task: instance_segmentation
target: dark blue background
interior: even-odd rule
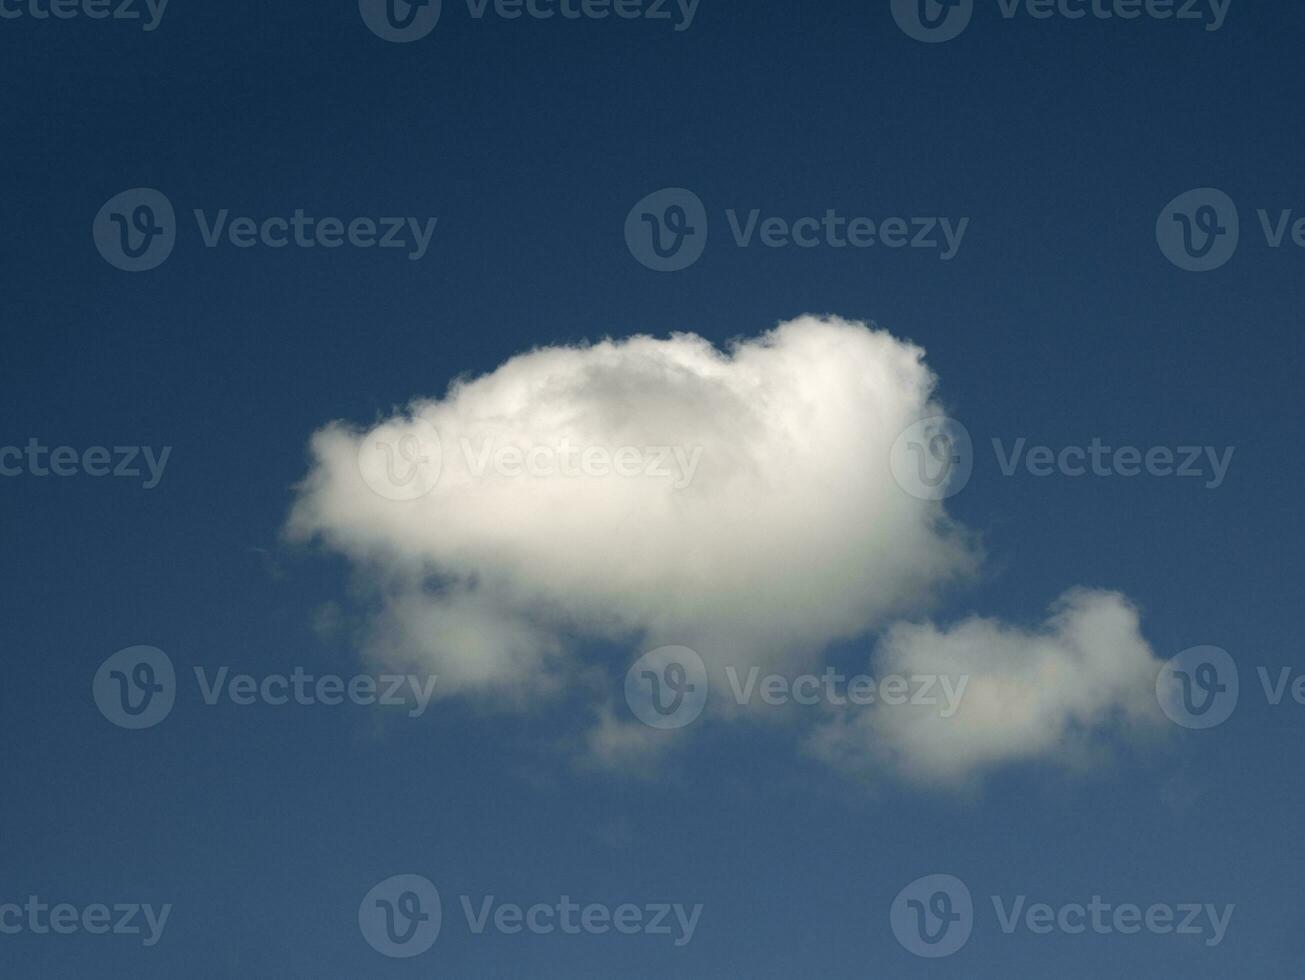
[[[352,3],[172,2],[157,32],[114,21],[1,21],[0,444],[174,446],[163,483],[21,477],[0,480],[5,683],[0,684],[0,901],[171,901],[176,907],[158,948],[117,937],[0,936],[0,974],[18,977],[904,977],[1297,976],[1304,962],[1300,824],[1305,707],[1265,705],[1252,670],[1299,663],[1299,360],[1305,253],[1263,246],[1253,209],[1305,208],[1300,168],[1304,9],[1236,0],[1222,32],[1174,22],[1006,21],[985,1],[960,39],[931,47],[905,37],[884,2],[704,0],[690,31],[639,21],[475,21],[453,0],[430,38],[402,46],[372,36]],[[1224,645],[1242,665],[1243,707],[1224,727],[1124,753],[1107,769],[1073,777],[1045,769],[1008,771],[972,796],[846,785],[775,736],[742,732],[696,741],[673,778],[651,782],[578,774],[546,749],[557,718],[502,719],[443,704],[421,722],[379,726],[366,709],[204,708],[189,685],[164,726],[137,734],[109,726],[90,699],[91,676],[108,653],[141,642],[164,648],[186,678],[197,663],[259,673],[358,668],[348,644],[322,642],[309,626],[320,604],[346,596],[347,570],[278,542],[311,431],[334,417],[360,422],[536,344],[687,328],[721,343],[806,311],[866,319],[924,345],[950,408],[980,447],[976,477],[949,509],[985,535],[991,573],[945,609],[1035,621],[1064,587],[1117,587],[1142,605],[1146,635],[1161,657],[1200,643]],[[697,937],[685,950],[657,938],[470,936],[456,907],[462,892],[506,899],[706,903]],[[1229,938],[1215,951],[1183,937],[1001,936],[987,894],[1044,899],[1237,903]],[[767,214],[968,215],[972,224],[954,262],[913,251],[733,248],[720,214],[757,207]],[[394,251],[202,248],[190,211],[439,216],[432,252],[417,263]],[[992,436],[1047,444],[1236,445],[1228,482],[1002,478],[987,444]],[[941,964],[914,959],[894,942],[886,910],[902,884],[935,870],[962,876],[979,899],[980,921],[969,947]],[[376,880],[406,871],[427,874],[445,893],[446,929],[435,950],[412,962],[382,960],[358,936],[356,904]],[[647,192],[676,184],[696,190],[716,222],[705,258],[684,273],[657,276],[634,261],[621,238],[626,211]],[[1153,238],[1156,215],[1175,194],[1210,184],[1242,206],[1243,248],[1224,270],[1193,276],[1167,263]],[[108,197],[137,185],[162,189],[183,219],[177,251],[156,271],[129,276],[100,259],[90,223]]]

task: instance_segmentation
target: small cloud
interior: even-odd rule
[[[1152,692],[1160,664],[1141,635],[1137,610],[1117,593],[1074,589],[1060,598],[1040,629],[1025,629],[974,616],[948,628],[928,623],[902,623],[889,628],[879,645],[874,664],[880,675],[948,678],[962,692],[954,715],[925,705],[845,707],[836,710],[808,737],[809,750],[841,771],[894,774],[919,783],[964,783],[1006,764],[1036,761],[1071,767],[1097,752],[1106,734],[1136,727],[1157,728],[1163,720]]]

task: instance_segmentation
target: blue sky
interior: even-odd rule
[[[159,21],[33,18],[26,0],[3,0],[0,33],[5,204],[0,447],[129,447],[172,448],[155,487],[141,452],[142,477],[40,476],[14,453],[0,487],[7,682],[0,686],[0,903],[172,905],[163,936],[0,934],[0,972],[13,977],[207,976],[898,977],[1296,976],[1302,967],[1299,808],[1305,706],[1266,698],[1257,671],[1305,670],[1293,618],[1302,574],[1295,505],[1305,468],[1294,452],[1304,255],[1288,229],[1274,249],[1257,214],[1302,216],[1298,52],[1305,11],[1233,0],[1218,31],[1199,21],[1011,16],[984,0],[955,39],[925,44],[900,30],[889,3],[701,0],[691,24],[651,19],[480,18],[450,0],[427,38],[391,44],[369,31],[356,4],[169,3]],[[640,646],[578,628],[563,641],[584,670],[546,697],[530,677],[514,705],[476,696],[439,697],[420,718],[358,705],[206,704],[192,673],[354,675],[377,668],[364,656],[378,606],[376,571],[341,545],[285,537],[316,431],[336,419],[364,427],[534,348],[687,330],[723,347],[809,313],[870,323],[924,349],[941,404],[973,437],[973,474],[945,511],[982,541],[982,565],[903,618],[948,628],[974,614],[1032,631],[1071,587],[1118,591],[1140,610],[1140,634],[1157,662],[1205,644],[1228,650],[1242,681],[1236,712],[1213,730],[1085,724],[1099,755],[1003,760],[960,782],[850,772],[806,752],[797,724],[703,724],[656,765],[598,768],[578,749],[593,721],[595,685],[615,699]],[[461,911],[460,895],[511,903],[702,904],[691,943],[660,935],[474,934]],[[1003,933],[991,898],[1035,902],[1235,906],[1217,947],[1195,936]],[[207,246],[192,211],[229,217],[437,218],[427,250]],[[997,451],[1028,446],[1236,447],[1224,479],[1004,475]],[[737,247],[730,223],[772,217],[968,218],[954,257],[926,248]],[[359,933],[358,906],[378,882],[408,873],[430,879],[443,899],[443,931],[428,952],[386,959]],[[974,896],[973,936],[948,959],[920,959],[896,939],[889,914],[904,886],[933,873],[956,876]],[[178,676],[175,708],[155,727],[135,732],[110,723],[91,691],[109,655],[141,644],[164,650]],[[122,272],[98,252],[92,226],[107,201],[132,188],[157,188],[176,210],[176,248],[152,271]],[[654,272],[635,258],[624,233],[635,203],[664,187],[696,194],[710,229],[702,256],[680,272]],[[1168,202],[1198,187],[1223,191],[1241,219],[1237,251],[1213,272],[1178,269],[1156,241]],[[817,663],[864,671],[894,614],[820,646]],[[810,599],[796,598],[778,624],[803,622]]]

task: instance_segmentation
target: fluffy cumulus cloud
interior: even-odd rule
[[[917,615],[949,584],[974,573],[979,560],[971,537],[948,518],[942,504],[904,492],[886,465],[895,439],[910,423],[942,413],[922,349],[862,324],[808,316],[722,350],[690,333],[533,350],[365,429],[332,422],[312,436],[310,473],[299,489],[287,530],[347,555],[381,598],[368,626],[368,654],[387,664],[435,671],[444,696],[468,696],[506,707],[580,687],[575,679],[593,671],[579,651],[603,647],[626,651],[610,669],[612,693],[591,703],[589,744],[595,758],[616,764],[665,741],[620,710],[620,677],[641,651],[672,643],[699,651],[715,692],[726,690],[725,669],[795,672],[816,668],[829,644],[887,628],[877,668],[963,667],[977,674],[964,718],[920,720],[873,710],[827,717],[812,743],[830,760],[924,766],[941,776],[1057,748],[1075,732],[1136,711],[1134,685],[1152,663],[1130,608],[1116,596],[1073,597],[1042,634],[977,621],[943,632],[927,626],[889,626],[897,617]],[[743,714],[728,698],[712,696],[707,719]]]
[[[881,673],[899,677],[950,678],[959,694],[954,712],[909,702],[869,711],[839,707],[808,738],[814,754],[841,768],[876,772],[887,768],[917,782],[968,782],[999,765],[1018,760],[1051,759],[1063,763],[1092,757],[1100,733],[1119,728],[1143,728],[1159,722],[1159,708],[1152,692],[1159,665],[1141,634],[1137,610],[1118,593],[1075,589],[1060,597],[1043,626],[1032,630],[974,616],[946,629],[930,623],[900,623],[889,628],[878,646],[875,667]]]

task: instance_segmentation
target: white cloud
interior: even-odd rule
[[[966,684],[959,710],[951,718],[928,706],[908,705],[836,709],[811,735],[808,744],[813,753],[843,770],[859,772],[892,771],[911,780],[933,783],[965,782],[1005,763],[1038,760],[1070,765],[1097,749],[1097,739],[1111,730],[1158,724],[1161,716],[1152,691],[1160,664],[1141,635],[1137,610],[1117,593],[1075,589],[1060,597],[1043,627],[1029,630],[974,616],[944,630],[930,623],[896,624],[887,631],[876,652],[875,665],[881,675],[949,676]]]
[[[531,683],[568,636],[624,637],[692,646],[711,664],[758,662],[784,666],[802,662],[836,638],[858,635],[888,614],[917,605],[936,585],[973,568],[973,556],[938,505],[913,498],[896,485],[884,464],[895,436],[907,424],[928,413],[934,381],[918,348],[857,324],[804,318],[722,353],[699,337],[636,338],[579,348],[546,348],[516,357],[485,377],[455,383],[443,399],[417,402],[385,428],[391,442],[419,430],[413,418],[434,426],[443,448],[443,468],[434,490],[415,500],[392,500],[373,491],[358,469],[359,450],[369,435],[335,423],[313,438],[314,465],[290,520],[295,535],[319,537],[375,572],[390,598],[379,626],[387,656],[421,655],[467,689]],[[692,481],[658,476],[508,475],[491,464],[476,475],[486,448],[559,448],[614,450],[671,447],[702,451]]]
[[[682,644],[702,654],[715,691],[725,690],[725,666],[793,672],[818,666],[821,652],[836,640],[858,637],[926,607],[942,587],[973,574],[979,562],[973,538],[949,520],[941,503],[918,499],[897,486],[887,464],[895,437],[912,422],[942,413],[922,349],[860,323],[804,317],[721,351],[691,333],[539,349],[513,358],[486,376],[453,382],[444,398],[421,400],[367,431],[334,422],[313,435],[311,470],[300,491],[287,528],[296,540],[316,539],[348,556],[381,596],[366,653],[386,663],[436,671],[442,693],[472,695],[508,707],[560,691],[588,667],[577,652],[594,640],[628,651],[623,661],[607,665],[615,693],[627,665],[645,649]],[[986,629],[1000,645],[990,671],[1019,694],[1025,681],[1097,688],[1052,697],[1073,724],[1094,724],[1122,694],[1137,664],[1102,673],[999,627],[967,625],[944,635],[927,627],[900,627],[889,634],[888,664],[905,654],[926,663],[928,640],[941,644],[938,656],[959,657],[956,637]],[[919,746],[948,740],[926,724],[844,717],[824,728],[825,757],[850,759],[860,736],[884,741],[889,758],[921,759],[946,776],[946,761]],[[594,758],[617,762],[670,743],[629,727],[611,693],[593,695],[587,743]],[[980,706],[969,720],[973,743],[958,748],[961,768],[1028,754],[1004,718],[986,727]],[[732,706],[717,696],[707,717],[728,715]]]

